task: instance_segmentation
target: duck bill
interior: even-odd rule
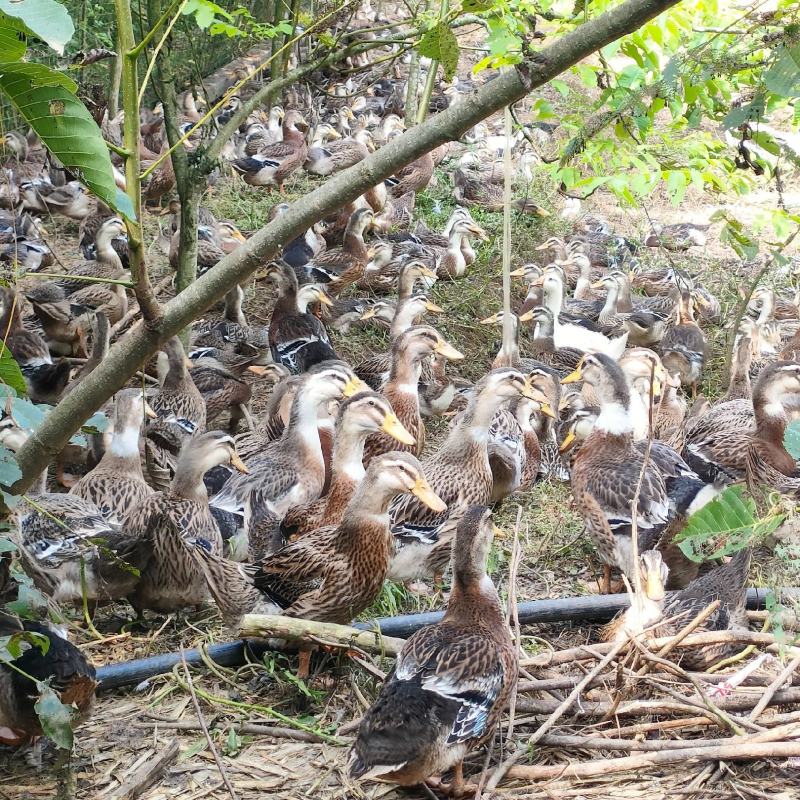
[[[407,430],[399,420],[396,415],[392,413],[385,416],[382,424],[380,430],[399,442],[406,445],[416,445],[416,438]]]
[[[518,321],[521,322],[530,322],[533,318],[535,313],[535,309],[531,309],[519,316]]]
[[[423,477],[419,477],[411,491],[411,493],[430,509],[438,513],[444,512],[448,507],[441,498],[437,496],[428,483]]]
[[[249,474],[249,470],[242,460],[238,454],[234,452],[231,457],[230,464],[235,469],[239,472],[245,474]]]
[[[535,247],[534,250],[539,251],[544,251],[550,249],[551,245],[547,242],[545,242]]]
[[[601,279],[590,284],[590,288],[595,289],[600,289],[604,287],[605,285],[604,281]]]
[[[329,296],[325,292],[321,292],[318,297],[318,301],[323,305],[329,307],[333,307],[333,302]]]
[[[550,213],[545,209],[537,206],[535,213],[538,216],[544,218],[550,217]]]
[[[500,318],[499,314],[496,313],[492,315],[479,321],[479,324],[483,325],[487,325],[496,324]]]
[[[575,370],[560,381],[561,385],[576,383],[582,380],[582,367],[579,365]]]
[[[514,270],[509,273],[510,277],[521,278],[525,276],[525,270],[523,266]]]
[[[645,586],[645,592],[648,599],[655,601],[659,601],[664,599],[665,593],[663,582],[660,575],[648,573],[646,577]]]
[[[570,449],[570,448],[576,439],[576,435],[573,431],[569,431],[561,443],[559,447],[559,453],[563,453]]]
[[[493,524],[493,539],[503,539],[507,538],[506,532],[501,528]]]
[[[425,266],[422,266],[419,271],[420,276],[431,279],[434,279],[438,277],[436,272]]]
[[[376,312],[374,308],[367,308],[360,317],[360,321],[366,321],[376,316]]]
[[[357,393],[368,388],[364,382],[360,378],[353,376],[346,383],[343,390],[343,396],[347,398],[351,397]]]
[[[570,398],[572,394],[562,394],[559,401],[558,407],[558,411],[561,412],[565,410],[570,407],[571,402]]]
[[[153,419],[157,418],[157,414],[149,404],[150,403],[144,402],[144,411],[146,418]]]
[[[434,352],[449,360],[460,360],[464,358],[464,355],[447,342],[442,340],[438,342],[434,348]]]
[[[236,228],[231,228],[231,237],[235,240],[241,243],[245,243],[247,240],[245,236]]]
[[[466,227],[470,232],[477,236],[480,240],[484,241],[488,241],[489,238],[488,235],[484,229],[477,225],[470,224]]]
[[[553,419],[559,419],[548,402],[540,402],[540,410],[543,415],[549,417]]]
[[[444,313],[444,309],[439,306],[431,301],[427,301],[425,307],[427,311],[434,313]]]
[[[259,377],[265,377],[267,373],[267,367],[260,365],[252,365],[247,367],[247,371]]]

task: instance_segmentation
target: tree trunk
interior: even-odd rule
[[[138,324],[111,348],[107,358],[46,417],[35,437],[30,437],[16,456],[23,475],[13,487],[17,494],[24,492],[65,445],[84,420],[126,382],[142,362],[164,341],[181,330],[213,303],[221,300],[229,289],[248,278],[266,260],[275,257],[281,244],[301,234],[309,227],[425,153],[446,142],[460,138],[470,128],[493,113],[518,100],[605,45],[633,31],[680,0],[629,0],[584,24],[537,52],[526,52],[525,59],[446,110],[391,141],[360,163],[335,175],[255,234],[252,238],[163,307],[163,314],[156,324]]]

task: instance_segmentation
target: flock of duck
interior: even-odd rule
[[[674,544],[687,519],[727,485],[743,481],[794,494],[800,486],[782,435],[800,396],[798,304],[762,287],[754,295],[735,343],[728,394],[711,404],[697,392],[709,357],[706,330],[722,321],[720,304],[698,280],[675,266],[643,267],[638,246],[597,216],[582,215],[568,236],[544,240],[514,274],[528,291],[492,364],[474,385],[455,374],[462,355],[425,317],[443,312],[426,294],[437,280],[460,280],[475,262],[474,241],[488,238],[469,210],[502,207],[502,171],[486,138],[476,134],[475,151],[460,156],[453,175],[455,209],[441,233],[412,222],[416,195],[428,185],[445,151],[425,155],[289,244],[260,277],[272,283],[277,294],[267,327],[247,323],[243,287],[233,287],[220,314],[194,325],[188,349],[177,336],[164,343],[155,366],[155,386],[120,390],[108,408],[109,428],[58,456],[54,479],[69,491],[48,490],[47,478],[13,511],[13,535],[22,567],[40,591],[62,606],[128,601],[141,621],[147,611],[178,613],[213,600],[230,626],[252,611],[348,624],[373,604],[386,581],[439,583],[449,568],[453,579],[444,620],[413,635],[358,731],[349,762],[351,776],[413,784],[456,767],[452,792],[463,790],[461,761],[490,737],[517,678],[517,652],[486,565],[495,530],[490,508],[544,480],[568,480],[609,589],[614,571],[641,589],[638,601],[604,633],[622,637],[718,597],[722,603],[705,627],[741,625],[750,549],[725,563],[694,564]],[[56,179],[32,138],[10,132],[4,139],[13,152],[0,228],[4,258],[30,274],[0,289],[0,325],[35,403],[55,403],[102,360],[117,327],[129,313],[125,224],[75,182]],[[229,146],[229,165],[257,192],[283,185],[299,169],[322,176],[353,165],[404,128],[377,84],[355,104],[351,86],[334,84],[312,131],[299,107],[251,114]],[[63,638],[44,654],[32,647],[15,663],[26,675],[51,677],[64,702],[88,713],[94,691],[94,668]],[[0,682],[0,722],[3,741],[20,744],[41,733],[26,676],[4,665]],[[78,222],[84,261],[45,280],[35,274],[54,263],[41,218],[56,213]],[[246,239],[236,226],[200,210],[198,269],[207,270]],[[336,354],[335,336],[369,324],[389,329],[390,348],[351,365]],[[681,251],[705,240],[704,227],[687,223],[653,229],[646,243]],[[14,451],[32,434],[7,408],[0,425],[0,442]],[[179,209],[173,202],[158,213],[172,221],[160,239],[172,265],[177,263]],[[142,119],[143,145],[153,156],[166,146],[156,113]],[[155,202],[171,190],[168,158],[143,190]],[[268,405],[255,421],[249,408],[254,381],[273,383]],[[450,427],[442,442],[426,443],[426,419],[447,414]],[[523,178],[533,155],[524,149],[515,161]],[[545,210],[523,198],[516,209],[543,216]],[[7,627],[50,630],[8,618]],[[308,651],[298,665],[300,678],[309,676]],[[691,658],[704,663],[719,653],[703,650]],[[200,118],[190,94],[185,115]],[[500,311],[482,322],[501,326]]]

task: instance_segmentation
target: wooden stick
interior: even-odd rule
[[[119,786],[108,800],[133,800],[141,795],[155,783],[169,764],[176,760],[180,751],[180,742],[178,738],[173,738],[164,750],[141,765],[127,781]]]
[[[237,733],[268,736],[275,738],[282,738],[311,743],[319,743],[324,741],[321,737],[309,732],[245,722],[235,722],[228,724],[214,723],[207,725],[208,729],[226,729],[233,728]],[[195,731],[203,729],[198,719],[185,720],[163,721],[157,720],[134,723],[134,727],[149,728],[157,728]]]
[[[656,766],[714,760],[744,760],[790,758],[800,757],[800,742],[745,743],[710,747],[689,747],[677,750],[670,750],[614,759],[601,759],[596,761],[549,766],[513,766],[508,773],[508,778],[530,781],[571,778],[584,778],[643,769]]]
[[[659,649],[655,656],[663,658],[677,646],[713,613],[720,607],[720,600],[715,600],[704,609],[680,631],[672,638],[672,640]]]
[[[606,751],[621,750],[656,752],[664,750],[673,750],[686,749],[688,741],[667,739],[649,740],[638,740],[602,737],[602,736],[587,737],[576,735],[564,735],[548,734],[540,740],[540,745],[564,748],[575,748]],[[793,723],[747,735],[745,739],[740,736],[717,739],[691,739],[691,747],[707,747],[740,744],[744,741],[753,743],[775,741],[800,735],[800,725]]]
[[[359,630],[349,626],[281,616],[249,614],[243,617],[239,633],[243,638],[277,638],[295,641],[310,642],[315,638],[324,640],[326,644],[338,646],[346,649],[353,648],[375,654],[393,656],[398,655],[406,640],[383,636],[378,632]]]
[[[619,653],[631,645],[628,639],[616,643],[609,653],[600,661],[553,711],[549,717],[534,734],[529,737],[526,746],[519,747],[512,753],[499,765],[486,785],[486,791],[490,792],[495,789],[508,771],[524,751],[535,745],[574,703],[588,684],[617,657]],[[516,706],[519,708],[519,699]]]
[[[677,712],[684,712],[690,707],[686,704],[662,700],[634,700],[620,705],[617,711],[617,716],[640,716],[660,714],[673,714]],[[729,711],[749,710],[757,704],[762,694],[737,694],[717,702],[718,708]],[[533,701],[520,697],[517,701],[517,711],[540,715],[552,714],[558,707],[555,701],[544,699]],[[590,718],[604,715],[612,705],[606,701],[588,703],[584,701],[576,713],[576,718]],[[800,687],[776,691],[770,702],[770,705],[794,704],[800,702]],[[692,699],[699,702],[700,698],[696,696],[685,700]]]
[[[776,643],[774,634],[760,632],[727,630],[729,631],[713,631],[691,634],[678,644],[677,648],[683,648],[701,645],[735,642],[743,642],[755,644],[766,645],[768,650]],[[561,651],[555,651],[541,654],[522,661],[520,667],[545,667],[568,663],[578,660],[584,660],[588,657],[600,657],[609,651],[614,643],[601,643],[590,646],[583,646]],[[671,642],[674,637],[659,637],[650,642],[652,647],[660,648]],[[800,648],[790,648],[793,655],[800,654]]]
[[[800,664],[800,656],[797,656],[785,667],[773,682],[769,685],[761,698],[749,715],[750,720],[755,721],[767,706],[774,695],[778,690],[795,671]]]
[[[223,763],[205,722],[196,692],[195,691],[190,671],[186,662],[182,646],[181,648],[181,656],[185,679],[195,710],[197,714],[200,727],[204,735],[221,777],[231,797],[231,800],[238,800],[237,795],[229,779]]]

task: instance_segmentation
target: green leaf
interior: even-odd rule
[[[800,44],[793,47],[779,47],[777,58],[764,75],[764,82],[768,90],[782,97],[790,98],[796,96],[800,90]]]
[[[12,356],[8,348],[3,345],[0,351],[0,382],[14,390],[18,394],[26,394],[27,390],[27,386],[23,375],[19,366]]]
[[[19,21],[0,12],[0,52],[2,52],[7,60],[15,61],[20,59],[26,53],[26,37],[24,28]]]
[[[14,454],[4,446],[0,445],[0,484],[10,487],[22,476],[21,470],[19,468]]]
[[[31,432],[37,430],[44,420],[46,413],[43,406],[38,406],[23,398],[13,398],[11,402],[11,413],[14,420],[19,427]]]
[[[789,423],[786,428],[783,442],[786,449],[795,460],[800,460],[800,420],[796,420]]]
[[[678,206],[684,198],[686,192],[688,183],[686,177],[682,171],[670,171],[667,178],[667,187],[670,193],[672,204]]]
[[[70,40],[74,33],[74,26],[67,10],[62,4],[51,0],[0,0],[0,11],[11,17],[18,19],[30,33],[47,43],[50,47],[60,54],[64,53],[64,47]],[[3,50],[3,58],[10,57],[7,52]]]
[[[27,648],[22,645],[24,644],[37,647],[43,655],[46,654],[50,646],[50,642],[48,636],[31,631],[21,631],[8,636],[0,637],[0,661],[13,661],[20,657]]]
[[[71,750],[73,745],[72,719],[74,714],[74,707],[63,704],[54,690],[44,683],[36,682],[40,695],[34,707],[43,731],[54,743],[59,749]]]
[[[759,120],[764,116],[765,110],[765,99],[763,95],[758,94],[748,103],[736,108],[731,109],[726,115],[722,122],[722,127],[727,130],[739,127],[746,122]]]
[[[491,9],[493,5],[492,0],[463,0],[462,5],[462,11],[465,13],[479,13],[487,11]]]
[[[434,27],[425,32],[419,44],[418,48],[420,55],[430,58],[439,62],[443,68],[445,79],[450,80],[454,75],[458,65],[459,51],[458,42],[455,35],[446,22],[438,22]]]
[[[6,604],[6,609],[18,615],[27,619],[37,619],[42,611],[47,610],[47,600],[41,592],[32,585],[20,584],[17,599]]]
[[[731,486],[690,517],[685,528],[675,537],[682,552],[691,560],[698,561],[724,554],[727,549],[740,549],[736,546],[747,541],[757,523],[755,502],[749,497],[742,497],[742,486]],[[713,550],[712,556],[706,553],[710,546]],[[720,548],[720,542],[729,546]]]
[[[85,107],[74,94],[75,83],[65,75],[40,64],[4,62],[0,64],[0,87],[53,154],[97,196],[118,212],[132,219],[135,215],[129,197],[117,191],[108,151],[99,128]]]

